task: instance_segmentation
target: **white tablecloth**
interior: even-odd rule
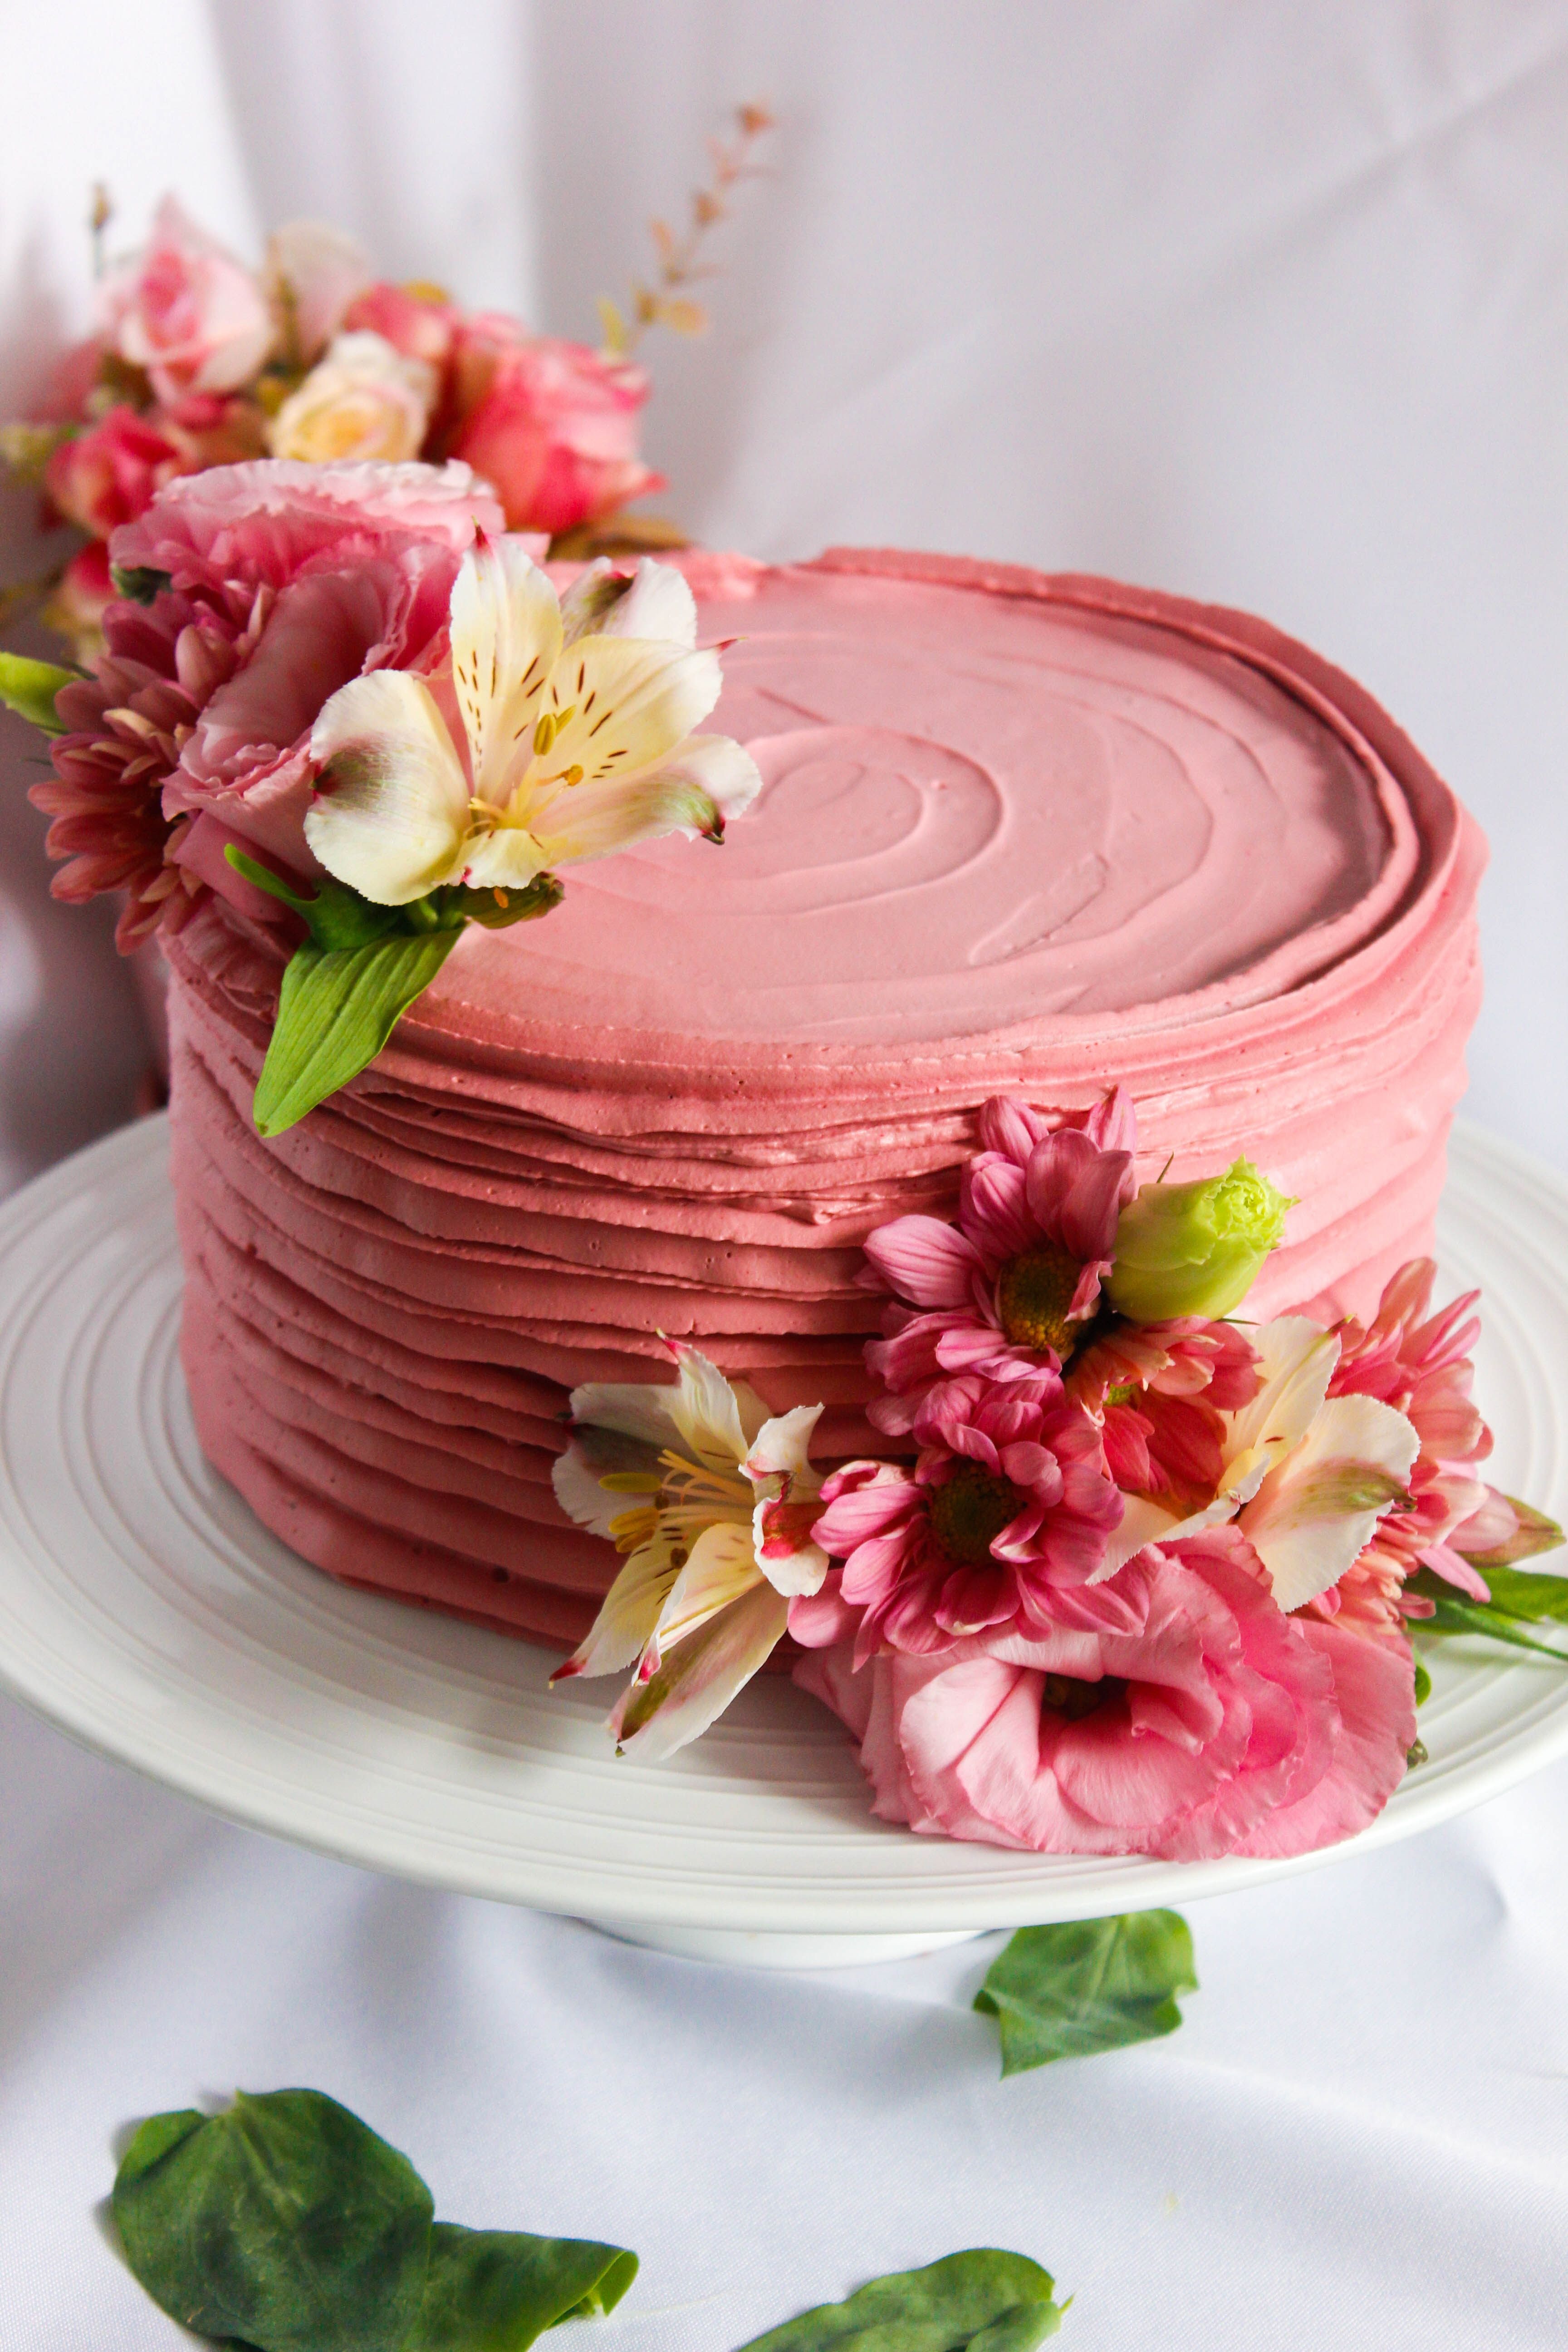
[[[449,2219],[612,2239],[639,2251],[643,2272],[622,2310],[580,2339],[584,2352],[719,2352],[873,2273],[989,2242],[1037,2255],[1076,2298],[1061,2340],[1089,2352],[1562,2352],[1568,2290],[1568,1765],[1409,1844],[1191,1908],[1201,1984],[1178,2033],[1162,2042],[1000,2080],[995,2027],[967,2006],[998,1937],[898,1965],[803,1979],[700,1966],[618,1944],[586,1927],[386,1881],[215,1822],[181,1800],[76,1750],[15,1706],[2,1707],[0,1768],[8,1797],[0,1840],[0,2344],[24,2352],[172,2352],[177,2338],[94,2232],[117,2126],[152,2109],[297,2083],[330,2090],[414,2157]]]
[[[1473,1058],[1472,1115],[1568,1165],[1567,303],[1568,0],[1340,0],[1238,10],[1230,0],[145,0],[11,11],[0,178],[0,409],[20,404],[85,311],[86,184],[109,179],[131,244],[164,185],[247,252],[273,221],[314,209],[353,226],[393,274],[431,277],[572,333],[641,260],[643,217],[673,211],[728,103],[761,94],[781,115],[771,166],[724,231],[710,341],[655,348],[648,444],[689,528],[773,556],[837,540],[894,541],[1114,573],[1260,609],[1363,676],[1458,785],[1493,836],[1484,919],[1489,993]],[[1064,2342],[1120,2351],[1561,2347],[1568,2334],[1568,1766],[1412,1844],[1193,1911],[1204,1988],[1171,2041],[1001,2083],[993,2027],[966,2008],[991,1945],[833,1980],[752,1977],[654,1958],[575,1927],[382,1882],[215,1822],[0,1705],[0,2347],[126,2352],[175,2342],[92,2231],[119,2124],[151,2108],[291,2082],[330,2089],[413,2154],[452,2218],[622,2239],[645,2257],[631,2303],[582,2341],[616,2352],[714,2352],[872,2273],[990,2239],[1038,2254],[1078,2297]],[[0,1187],[125,1116],[140,1060],[132,998],[100,922],[48,903],[16,730],[0,755]],[[0,500],[0,552],[17,573],[33,556],[31,500]]]

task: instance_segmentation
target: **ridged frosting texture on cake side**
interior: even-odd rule
[[[573,874],[564,905],[543,922],[468,939],[371,1070],[294,1129],[264,1145],[247,1118],[279,978],[275,957],[214,910],[174,943],[174,1167],[189,1276],[184,1347],[204,1446],[280,1536],[331,1570],[565,1643],[581,1636],[615,1562],[603,1543],[565,1525],[548,1484],[567,1389],[586,1378],[664,1378],[662,1334],[691,1338],[777,1406],[826,1400],[821,1451],[884,1450],[865,1423],[862,1349],[879,1305],[858,1283],[866,1233],[906,1209],[949,1213],[980,1103],[998,1091],[1080,1108],[1119,1079],[1136,1098],[1148,1176],[1208,1174],[1242,1150],[1300,1202],[1248,1307],[1367,1306],[1393,1265],[1427,1245],[1479,982],[1473,902],[1484,849],[1457,801],[1361,689],[1258,622],[1096,582],[852,551],[799,568],[695,559],[704,641],[731,638],[716,724],[749,743],[767,788],[722,847],[664,843]]]

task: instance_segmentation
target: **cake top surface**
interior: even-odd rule
[[[1194,609],[1131,597],[1126,614],[937,576],[719,562],[699,585],[700,643],[726,641],[723,697],[708,726],[746,742],[764,779],[762,797],[719,846],[671,838],[567,872],[565,901],[546,921],[468,938],[430,994],[426,1016],[471,1029],[500,1024],[854,1047],[934,1043],[1047,1021],[1226,1010],[1279,995],[1352,952],[1386,922],[1410,884],[1420,850],[1406,800],[1381,761],[1317,692],[1203,629]]]

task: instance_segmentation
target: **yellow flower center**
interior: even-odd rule
[[[932,1531],[941,1549],[954,1564],[970,1566],[988,1563],[993,1541],[1026,1507],[1026,1496],[1009,1481],[973,1464],[964,1464],[947,1483],[933,1490],[929,1511]]]
[[[1049,1241],[1040,1243],[1004,1266],[997,1284],[997,1306],[1004,1330],[1011,1343],[1041,1351],[1048,1349],[1066,1360],[1081,1328],[1069,1320],[1068,1312],[1082,1268],[1079,1261]]]

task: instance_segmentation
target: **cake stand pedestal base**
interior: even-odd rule
[[[977,1929],[899,1933],[825,1934],[687,1927],[597,1918],[588,1923],[616,1939],[691,1959],[754,1969],[816,1970],[906,1959],[967,1941],[991,1931]]]

